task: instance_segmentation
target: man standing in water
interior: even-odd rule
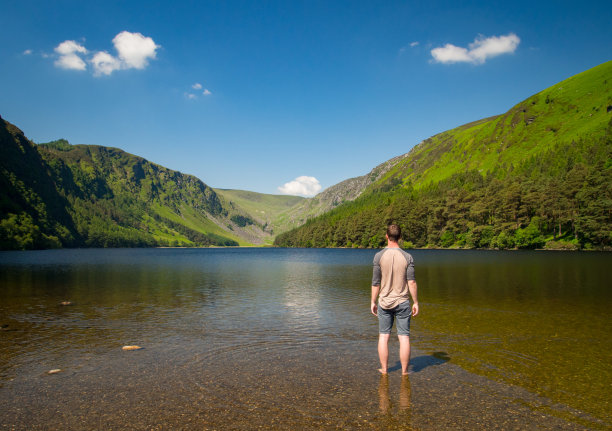
[[[408,374],[408,368],[410,357],[410,342],[409,337],[411,316],[416,316],[419,311],[417,295],[417,285],[414,273],[414,265],[412,256],[400,248],[398,242],[401,237],[401,230],[398,225],[392,224],[388,226],[386,235],[387,247],[377,253],[374,258],[373,269],[371,309],[372,314],[377,315],[379,322],[379,333],[378,350],[381,367],[379,371],[383,374],[387,374],[388,364],[388,343],[393,322],[397,321],[396,325],[400,346],[400,359],[403,375]],[[410,307],[410,296],[414,302]]]

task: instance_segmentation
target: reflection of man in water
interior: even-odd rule
[[[389,393],[389,385],[388,374],[382,374],[379,386],[379,406],[382,414],[386,414],[391,412],[391,399]],[[409,376],[402,376],[400,388],[399,401],[399,411],[406,411],[410,409],[411,401],[411,392]]]
[[[378,350],[381,366],[379,370],[382,374],[386,374],[388,367],[388,342],[392,326],[395,319],[400,347],[400,359],[403,375],[407,374],[410,357],[410,344],[409,337],[411,316],[416,316],[419,311],[417,295],[417,284],[415,279],[413,259],[411,255],[400,248],[398,242],[401,237],[401,228],[394,224],[388,226],[386,235],[388,246],[374,256],[373,267],[371,312],[379,318],[379,333]],[[410,296],[413,301],[411,308],[410,304]]]

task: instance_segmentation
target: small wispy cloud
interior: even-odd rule
[[[413,41],[407,45],[400,48],[398,52],[400,54],[398,55],[402,55],[410,48],[414,48],[418,46],[419,44],[419,42],[417,41]]]
[[[195,100],[199,98],[199,96],[208,96],[212,95],[212,92],[208,89],[204,88],[202,84],[198,82],[191,85],[191,90],[187,92],[185,92],[185,97],[190,100]],[[193,90],[197,90],[197,93],[192,91]],[[203,89],[203,91],[199,91]]]
[[[515,52],[520,42],[520,38],[514,33],[509,33],[508,35],[487,37],[479,36],[473,42],[468,45],[468,48],[461,47],[448,43],[442,47],[438,47],[431,50],[433,61],[445,64],[449,64],[462,62],[476,64],[484,64],[487,59],[504,54],[509,54]]]
[[[126,31],[122,31],[113,38],[112,42],[117,53],[115,57],[107,51],[96,51],[88,57],[90,51],[81,44],[73,40],[67,40],[61,43],[54,48],[57,57],[54,64],[59,68],[75,70],[86,70],[89,64],[91,64],[94,76],[111,75],[114,71],[130,69],[143,69],[147,67],[150,61],[156,58],[156,54],[160,46],[155,43],[152,38],[144,36],[140,33],[133,33]]]
[[[292,195],[296,195],[308,197],[316,195],[321,189],[320,183],[315,177],[307,176],[300,176],[295,179],[291,181],[286,183],[282,186],[278,187],[279,192],[283,194]]]
[[[32,50],[31,49],[28,49],[24,50],[22,54],[25,55],[30,55],[32,54]]]

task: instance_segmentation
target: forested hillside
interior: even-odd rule
[[[405,245],[418,247],[611,249],[612,243],[612,61],[561,82],[521,102],[502,115],[479,120],[433,136],[409,151],[374,168],[369,174],[341,182],[310,199],[270,195],[234,190],[213,190],[197,178],[171,170],[115,148],[70,144],[63,140],[35,146],[18,128],[0,118],[0,249],[26,249],[68,247],[251,245],[269,243],[276,236],[276,246],[334,247],[379,247],[384,244],[384,226],[393,221],[403,226]]]
[[[423,142],[398,160],[387,173],[368,187],[359,198],[308,222],[303,226],[278,236],[274,244],[281,246],[304,246],[379,247],[384,244],[384,226],[392,221],[404,227],[406,246],[485,248],[609,248],[612,244],[612,62],[608,62],[564,81],[531,97],[512,108],[506,114],[474,122],[437,135]]]
[[[18,128],[0,118],[0,249],[11,249],[48,248],[77,245],[82,241],[67,210],[68,203],[65,197],[60,194],[56,188],[49,168],[38,152],[35,145],[28,140]]]
[[[76,246],[95,247],[199,246],[252,244],[250,231],[260,228],[256,226],[245,227],[240,221],[248,216],[239,210],[227,207],[212,189],[195,177],[170,170],[118,149],[98,146],[72,145],[63,140],[37,145],[30,142],[17,127],[1,119],[0,128],[0,141],[2,156],[0,179],[2,186],[0,205],[0,248],[5,249],[27,249]]]

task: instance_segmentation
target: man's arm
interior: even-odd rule
[[[376,303],[380,289],[380,286],[374,286],[373,284],[372,289],[371,308],[371,310],[372,314],[377,315],[377,303]]]
[[[378,252],[375,256],[373,262],[373,268],[372,285],[371,310],[372,314],[377,315],[377,299],[380,292],[380,289],[382,273],[380,265],[380,259],[382,255],[382,252]]]
[[[419,311],[419,305],[417,295],[417,284],[415,280],[408,280],[408,285],[411,296],[413,301],[412,308],[412,316],[414,316],[418,315]]]

